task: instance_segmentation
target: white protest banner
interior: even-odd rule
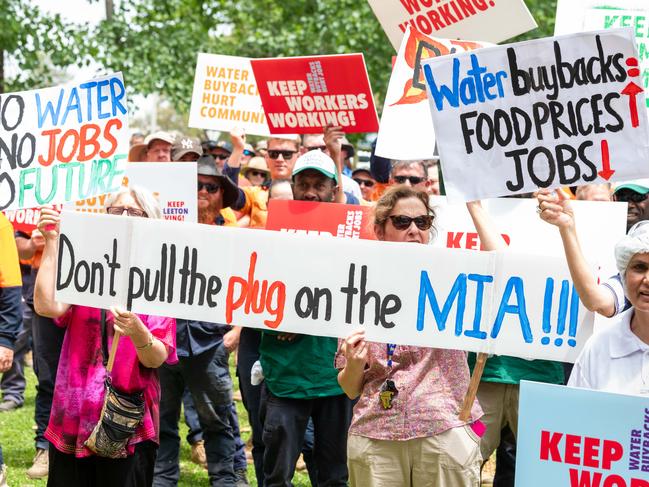
[[[558,228],[541,220],[536,213],[537,200],[531,199],[493,199],[483,200],[482,204],[492,219],[496,228],[500,232],[512,251],[538,255],[564,257],[564,251]],[[614,255],[615,244],[626,235],[626,224],[627,204],[619,202],[570,201],[575,216],[577,233],[586,259],[593,265],[599,278],[604,280],[617,273]],[[481,243],[465,204],[449,204],[443,196],[432,196],[431,201],[436,213],[435,223],[437,236],[431,244],[437,247],[448,248],[480,249]]]
[[[198,128],[229,132],[235,127],[244,129],[246,133],[255,135],[268,136],[269,130],[249,58],[202,53],[198,53],[193,91],[188,126]]]
[[[645,92],[649,89],[649,3],[645,0],[558,0],[555,27],[555,35],[560,35],[584,31],[606,29],[622,27],[629,27],[633,29],[639,53],[639,67]],[[646,99],[646,106],[649,111],[649,99]]]
[[[397,56],[392,72],[382,113],[376,147],[376,155],[398,160],[432,159],[435,154],[435,136],[427,99],[425,82],[421,62],[427,58],[477,49],[485,46],[485,43],[430,38],[408,27]]]
[[[542,487],[555,486],[586,487],[649,487],[649,397],[618,394],[533,382],[521,381],[520,391],[515,483],[516,487]]]
[[[633,65],[638,53],[630,29],[615,29],[530,41],[430,59],[424,62],[424,71],[447,194],[450,200],[465,201],[530,192],[537,189],[634,179],[649,175],[649,166],[638,162],[649,160],[649,133],[646,110],[637,107],[644,107],[645,101],[638,70]]]
[[[369,340],[502,354],[520,357],[572,361],[593,329],[574,291],[564,293],[567,270],[563,259],[502,252],[498,253],[434,248],[429,246],[364,240],[324,238],[194,224],[177,225],[164,221],[72,212],[63,214],[58,254],[57,299],[62,302],[105,308],[118,303],[137,312],[325,336],[343,337],[359,326],[365,326]]]
[[[395,50],[398,50],[403,36],[408,25],[425,35],[449,39],[480,39],[488,42],[497,43],[534,29],[537,25],[523,0],[367,0],[384,30]]]
[[[198,219],[196,183],[197,179],[197,166],[195,162],[161,163],[138,162],[128,164],[125,176],[122,182],[123,186],[133,185],[141,187],[151,191],[160,204],[164,219],[178,221],[196,223]],[[106,194],[64,205],[64,208],[83,212],[100,213],[105,213],[105,203],[111,194]]]
[[[121,74],[117,73],[80,83],[74,83],[37,90],[4,94],[0,96],[0,210],[34,208],[50,204],[59,204],[113,191],[120,185],[124,170],[129,146],[129,137],[126,93]]]

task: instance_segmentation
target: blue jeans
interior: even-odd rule
[[[29,306],[23,305],[23,322],[16,341],[14,345],[14,356],[12,366],[8,371],[3,374],[0,383],[0,388],[3,400],[11,400],[21,407],[24,403],[24,394],[26,386],[26,381],[24,371],[24,356],[31,348],[31,340],[33,312]]]
[[[185,421],[188,427],[188,433],[186,438],[187,442],[191,445],[203,440],[203,435],[195,405],[189,389],[185,388],[182,399]],[[232,403],[230,414],[230,424],[233,430],[233,434],[235,439],[235,447],[234,470],[247,470],[247,461],[245,453],[245,445],[241,438],[237,412],[235,403]]]
[[[233,465],[235,449],[235,443],[230,420],[232,401],[232,383],[228,366],[228,353],[222,343],[215,347],[199,355],[188,357],[179,357],[179,363],[172,366],[165,364],[159,369],[161,387],[160,420],[160,446],[155,467],[154,486],[159,487],[176,486],[180,475],[179,462],[180,437],[177,431],[183,392],[186,385],[189,389],[195,404],[203,434],[208,465],[208,475],[212,486],[232,487],[236,485],[236,478]]]

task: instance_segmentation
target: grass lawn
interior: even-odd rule
[[[24,407],[9,413],[0,413],[0,444],[3,450],[4,460],[9,469],[9,487],[34,487],[46,485],[46,480],[30,480],[24,473],[31,465],[34,453],[34,404],[36,379],[31,368],[26,368],[27,374],[27,383],[26,398]],[[181,474],[179,486],[184,487],[195,487],[203,485],[208,485],[207,472],[190,461],[190,448],[185,439],[188,427],[181,421]],[[249,444],[249,439],[251,434],[247,414],[241,402],[237,400],[237,408],[244,443]],[[310,483],[305,472],[297,472],[293,482],[296,487],[309,487]],[[253,465],[249,461],[248,470],[248,479],[251,485],[257,486]],[[231,370],[235,385],[235,391],[239,391],[234,373],[232,359]]]

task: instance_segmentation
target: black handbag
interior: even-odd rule
[[[109,357],[107,352],[106,311],[101,309],[102,356],[104,365],[107,371],[107,375],[105,383],[105,397],[99,421],[84,444],[88,448],[99,456],[110,458],[124,458],[128,455],[126,447],[130,438],[134,435],[144,416],[145,410],[145,405],[143,392],[131,393],[123,393],[114,388],[110,377],[120,336],[119,333],[115,333]]]

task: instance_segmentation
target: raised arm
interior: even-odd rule
[[[483,207],[480,200],[465,203],[472,219],[480,240],[482,249],[489,251],[506,249],[507,245],[489,214]]]
[[[59,213],[55,210],[47,208],[42,208],[38,228],[43,236],[45,241],[41,263],[35,282],[34,299],[34,306],[36,311],[39,315],[51,318],[57,318],[63,315],[70,306],[67,304],[61,303],[55,300],[55,285],[57,262],[58,240],[60,217]]]
[[[609,288],[598,284],[582,252],[577,235],[574,214],[569,201],[559,192],[541,190],[537,196],[541,219],[558,227],[562,241],[567,262],[573,282],[581,300],[587,309],[607,317],[613,316],[616,312],[614,295]]]
[[[346,203],[346,196],[343,189],[342,172],[343,161],[342,158],[342,144],[341,140],[344,135],[344,132],[340,126],[333,126],[332,124],[328,124],[324,129],[324,142],[336,166],[337,178],[338,183],[335,202],[340,203]]]

